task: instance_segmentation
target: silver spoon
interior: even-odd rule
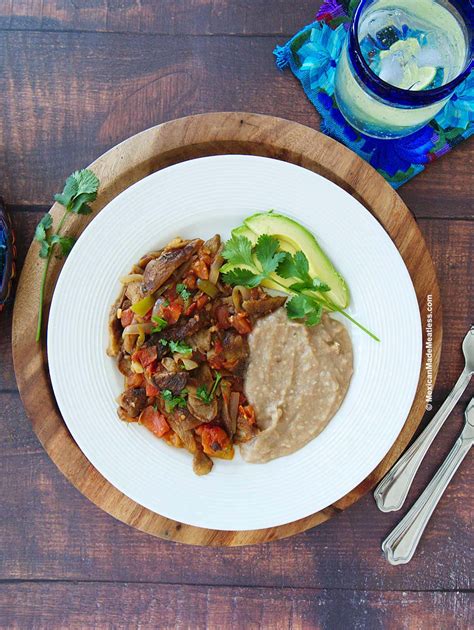
[[[431,444],[469,383],[474,372],[474,326],[472,326],[465,338],[462,345],[465,361],[465,366],[453,389],[437,413],[428,425],[412,445],[381,481],[374,491],[374,497],[379,509],[384,512],[395,511],[401,508],[405,500],[417,471]]]
[[[470,402],[465,412],[465,425],[461,434],[443,463],[420,497],[398,525],[384,541],[381,546],[386,558],[392,565],[404,564],[410,561],[429,520],[441,497],[456,471],[474,443],[474,397]]]

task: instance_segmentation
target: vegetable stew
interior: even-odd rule
[[[108,354],[116,358],[118,368],[124,377],[124,390],[119,399],[118,417],[125,422],[137,422],[173,447],[184,448],[193,455],[193,469],[196,474],[203,475],[211,471],[214,458],[233,459],[234,445],[248,441],[258,433],[258,420],[243,391],[244,377],[249,351],[247,338],[257,319],[284,305],[286,297],[271,297],[260,287],[231,286],[223,281],[220,270],[223,263],[221,238],[217,235],[206,242],[200,239],[186,240],[177,237],[162,250],[150,252],[140,259],[127,276],[121,278],[122,290],[110,313]]]

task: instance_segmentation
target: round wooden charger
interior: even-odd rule
[[[323,175],[353,195],[379,220],[396,244],[406,264],[414,284],[423,321],[425,317],[427,294],[432,295],[433,315],[433,380],[438,370],[442,337],[441,305],[435,270],[423,237],[413,217],[398,195],[373,168],[344,146],[316,131],[296,123],[272,117],[246,113],[213,113],[178,119],[147,130],[121,143],[92,163],[90,167],[101,180],[100,192],[91,216],[70,216],[65,232],[77,238],[92,218],[113,198],[132,184],[153,172],[175,163],[199,157],[220,154],[248,154],[266,156],[291,162]],[[293,535],[320,524],[345,509],[369,491],[390,468],[404,450],[419,424],[425,409],[426,373],[423,361],[415,399],[405,424],[394,445],[379,466],[357,487],[334,504],[306,518],[274,528],[238,532],[201,529],[167,519],[139,505],[121,493],[102,477],[82,453],[70,435],[57,407],[49,377],[44,331],[40,344],[35,342],[40,279],[44,263],[38,256],[38,243],[33,243],[29,250],[18,286],[13,319],[13,357],[17,381],[22,400],[35,432],[49,455],[68,480],[99,507],[123,522],[161,538],[197,545],[233,546],[265,542]],[[49,273],[45,303],[45,325],[53,291],[63,263],[53,257]],[[50,210],[56,224],[63,212],[63,208],[56,204]]]

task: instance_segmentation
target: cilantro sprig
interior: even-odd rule
[[[168,346],[171,352],[180,354],[185,355],[191,355],[193,350],[192,347],[183,342],[163,339],[160,339],[159,343],[164,346]]]
[[[187,404],[186,400],[188,393],[186,389],[181,390],[180,394],[176,397],[170,389],[166,389],[161,391],[161,396],[165,403],[165,410],[169,413],[173,411],[177,407],[182,408],[186,408]]]
[[[91,214],[92,210],[88,204],[96,199],[99,186],[99,181],[95,174],[89,169],[73,172],[67,179],[62,193],[54,195],[54,199],[66,208],[55,232],[53,230],[53,219],[49,213],[45,214],[37,225],[34,238],[40,245],[39,255],[45,262],[40,287],[40,296],[36,337],[36,341],[40,340],[42,325],[44,294],[47,275],[51,259],[54,253],[60,258],[67,257],[76,241],[73,237],[60,235],[67,216],[71,213],[81,215]]]
[[[176,291],[178,295],[180,295],[186,305],[187,305],[188,302],[191,295],[190,291],[187,289],[186,285],[182,284],[183,283],[178,283],[176,286]]]
[[[206,386],[201,386],[197,388],[196,393],[197,397],[201,400],[207,404],[211,403],[214,397],[217,387],[222,379],[222,375],[217,370],[215,373],[215,380],[213,386],[208,393]]]
[[[150,332],[155,333],[160,332],[165,329],[168,325],[168,324],[167,320],[158,316],[152,316],[152,322],[157,325],[155,325]],[[164,340],[160,340],[160,342],[166,341]]]
[[[326,294],[332,289],[319,278],[310,275],[308,259],[303,251],[298,251],[293,255],[287,252],[280,251],[280,243],[278,238],[265,234],[260,236],[254,246],[247,237],[234,234],[226,244],[221,256],[228,261],[222,268],[224,282],[233,285],[241,285],[251,288],[258,286],[269,277],[283,292],[292,296],[286,303],[288,319],[300,320],[308,326],[313,326],[319,323],[324,309],[339,312],[375,340],[380,341],[377,337],[334,303]],[[282,284],[281,279],[296,281],[288,286]]]
[[[266,234],[264,234],[259,237],[254,247],[247,237],[233,235],[231,239],[227,241],[224,249],[222,253],[223,258],[227,260],[230,265],[244,265],[244,267],[236,267],[231,269],[223,274],[223,278],[226,283],[233,285],[241,285],[251,288],[258,286],[274,272],[285,257],[285,252],[278,252],[279,246],[279,241],[273,237]]]

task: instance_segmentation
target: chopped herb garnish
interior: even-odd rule
[[[84,215],[93,212],[88,204],[96,199],[99,186],[99,181],[95,174],[88,169],[73,172],[67,179],[62,193],[54,196],[55,200],[65,207],[65,211],[57,227],[56,232],[51,233],[53,219],[49,213],[43,216],[36,228],[34,239],[40,243],[39,257],[46,259],[40,286],[40,297],[36,337],[36,341],[39,341],[41,336],[44,293],[48,269],[53,253],[57,252],[57,258],[66,257],[69,253],[76,241],[73,237],[61,235],[61,230],[69,213]]]
[[[206,387],[202,386],[198,387],[196,393],[197,397],[205,403],[210,404],[213,399],[218,385],[222,379],[222,375],[216,371],[215,374],[215,380],[213,385],[210,391],[208,392]]]
[[[174,396],[173,392],[169,389],[161,390],[161,395],[165,403],[165,409],[168,413],[173,411],[176,407],[185,408],[187,405],[186,398],[188,394],[187,390],[182,389],[179,396]]]
[[[158,316],[154,316],[151,318],[152,322],[156,324],[156,326],[152,328],[152,333],[160,332],[168,326],[168,322],[164,319]]]
[[[166,347],[168,344],[168,340],[164,339],[160,339],[159,342],[162,346]]]
[[[192,353],[192,347],[191,347],[183,342],[177,341],[169,341],[168,345],[169,345],[170,350],[174,353],[182,354],[184,355],[188,355]]]
[[[178,295],[180,295],[184,302],[187,304],[191,295],[190,291],[187,288],[184,284],[180,283],[179,282],[176,286],[176,291]]]

